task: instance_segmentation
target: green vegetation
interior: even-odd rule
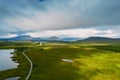
[[[0,80],[4,80],[4,79],[12,77],[17,77],[15,76],[19,77],[20,75],[21,79],[21,80],[25,80],[25,78],[27,74],[27,72],[29,68],[29,64],[27,60],[23,55],[24,54],[20,54],[22,53],[16,49],[14,53],[15,54],[16,52],[17,56],[13,56],[12,58],[13,60],[18,62],[19,63],[21,64],[17,66],[19,67],[18,68],[6,70],[7,71],[0,71]],[[20,49],[19,48],[19,50],[20,50]]]
[[[21,80],[24,80],[28,72],[29,67],[29,63],[21,53],[23,49],[25,49],[25,53],[29,56],[33,63],[33,69],[32,74],[30,78],[30,80],[120,80],[120,51],[119,49],[120,45],[116,44],[112,45],[106,44],[76,44],[54,43],[46,43],[41,46],[39,44],[35,44],[31,43],[31,47],[25,48],[18,48],[15,53],[17,53],[17,57],[13,57],[21,64],[17,67],[19,68],[3,71],[0,72],[0,80],[4,80],[6,78],[15,76],[20,76],[21,78]],[[75,61],[73,62],[65,62],[61,60],[63,59],[69,59]]]
[[[17,41],[19,42],[15,41],[17,42],[5,42],[1,41],[3,42],[0,41],[0,49],[7,49],[11,48],[15,49],[13,48],[26,47],[34,47],[32,46],[36,45],[36,43],[30,42],[23,42]]]

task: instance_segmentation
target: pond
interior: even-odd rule
[[[4,80],[17,80],[21,78],[19,77],[15,77],[6,79]]]
[[[9,69],[17,68],[18,64],[19,63],[15,63],[12,59],[11,57],[13,57],[15,55],[10,53],[14,52],[14,49],[6,49],[8,50],[4,49],[4,50],[0,50],[0,71],[3,71]]]

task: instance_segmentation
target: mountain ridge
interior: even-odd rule
[[[103,37],[99,37],[95,36],[97,37],[90,37],[80,40],[76,41],[79,42],[120,42],[120,38],[115,38]]]
[[[75,42],[115,42],[115,41],[119,42],[120,40],[120,38],[113,38],[103,37],[99,37],[95,36],[97,37],[92,36],[94,37],[90,37],[83,39],[79,38],[69,37],[60,38],[56,36],[52,36],[48,38],[40,38],[42,37],[35,38],[28,35],[21,35],[23,36],[18,36],[10,38],[0,38],[0,41],[54,41],[52,42],[56,41],[60,41],[71,42],[72,41],[73,42],[77,41]]]

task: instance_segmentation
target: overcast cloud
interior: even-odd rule
[[[0,0],[0,37],[15,37],[13,36],[28,34],[35,37],[39,37],[43,35],[44,32],[44,36],[51,36],[55,33],[56,35],[53,36],[59,36],[63,36],[62,35],[77,37],[84,37],[95,36],[116,37],[120,37],[119,35],[120,33],[120,0]],[[94,31],[98,31],[96,32],[94,34]],[[73,34],[70,33],[73,32]],[[38,34],[39,32],[39,36]]]

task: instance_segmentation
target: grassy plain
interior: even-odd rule
[[[57,43],[46,43],[41,46],[38,44],[32,46],[27,48],[25,51],[25,53],[29,56],[32,61],[34,66],[33,67],[32,76],[31,74],[30,80],[120,80],[120,48],[119,50],[120,45],[118,44],[81,44],[73,43],[75,44]],[[28,62],[22,54],[21,55],[22,50],[21,50],[22,48],[16,50],[17,56],[14,58],[21,64],[17,67],[19,68],[3,71],[0,72],[0,80],[4,80],[5,78],[12,77],[16,76],[14,77],[20,76],[21,78],[21,80],[25,80],[25,78],[28,72],[29,67],[29,63]],[[75,61],[73,62],[65,62],[61,60],[63,59],[69,59]]]

